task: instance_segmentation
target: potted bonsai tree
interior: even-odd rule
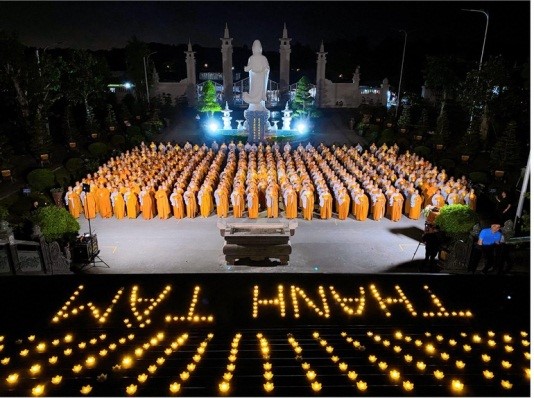
[[[107,108],[106,123],[108,128],[111,133],[115,132],[117,128],[117,121],[113,107],[110,103],[109,105],[108,103]]]
[[[461,160],[464,162],[468,162],[469,158],[479,150],[480,146],[480,137],[478,133],[474,131],[471,125],[466,132],[461,138],[458,145],[458,151],[461,156]]]

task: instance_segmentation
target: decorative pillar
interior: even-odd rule
[[[189,39],[188,48],[185,52],[186,56],[185,63],[186,61],[187,83],[186,94],[189,106],[195,106],[197,103],[196,77],[196,64],[195,53],[192,48],[191,42]]]
[[[389,84],[389,80],[386,78],[385,77],[381,85],[381,93],[380,91],[381,97],[381,104],[385,106],[387,106],[388,98],[388,93],[390,85]]]
[[[280,97],[280,101],[285,101],[289,100],[289,90],[290,68],[290,57],[291,49],[290,44],[291,38],[288,38],[287,33],[286,24],[284,23],[282,38],[280,38],[280,47],[279,51],[280,55],[280,78],[279,85]]]
[[[233,39],[229,37],[229,31],[226,23],[224,32],[224,36],[225,37],[221,38],[222,44],[221,50],[222,56],[223,84],[223,100],[233,103],[233,73],[232,69],[233,65],[232,58],[233,51],[232,42]]]
[[[321,43],[320,49],[317,53],[318,57],[317,56],[316,83],[316,96],[315,100],[318,107],[322,107],[324,99],[323,100],[324,92],[325,80],[326,62],[326,58],[327,52],[324,51],[324,45],[322,41]]]

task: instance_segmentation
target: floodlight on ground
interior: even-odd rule
[[[124,84],[124,88],[129,89],[133,87],[133,85],[129,82],[125,82]]]
[[[299,134],[303,134],[307,132],[308,130],[308,124],[304,121],[299,121],[297,124],[297,132],[298,130]]]
[[[216,133],[219,129],[220,128],[218,123],[214,120],[212,119],[210,120],[209,120],[207,125],[209,133]]]

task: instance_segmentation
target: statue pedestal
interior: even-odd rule
[[[268,121],[269,115],[269,111],[265,110],[251,111],[253,110],[246,110],[244,113],[245,118],[247,123],[246,123],[248,135],[248,143],[258,143],[264,141],[265,135],[268,131],[270,127]]]

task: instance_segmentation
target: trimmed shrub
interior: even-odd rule
[[[127,128],[127,135],[131,137],[137,135],[141,135],[141,129],[139,126],[133,125],[128,127]]]
[[[446,159],[441,159],[438,163],[438,165],[445,169],[446,171],[450,171],[451,170],[455,167],[456,163],[451,159],[445,158]]]
[[[414,148],[414,153],[427,159],[430,157],[431,153],[431,149],[425,146],[418,146]]]
[[[474,183],[476,183],[487,184],[489,179],[487,173],[483,172],[472,172],[470,173],[469,174],[469,179]]]
[[[96,158],[100,158],[105,156],[109,151],[109,147],[104,143],[100,142],[96,142],[89,145],[88,149],[92,156]]]
[[[58,185],[63,187],[68,185],[70,183],[71,177],[69,173],[66,169],[62,168],[60,168],[54,172],[56,182]]]
[[[77,236],[80,226],[78,222],[66,209],[55,206],[47,206],[37,210],[35,217],[35,221],[39,226],[44,237],[47,242],[50,242],[55,240]]]
[[[32,189],[43,192],[44,191],[51,188],[55,183],[55,175],[51,170],[47,169],[37,169],[30,172],[27,176],[27,180]]]
[[[111,144],[115,147],[122,147],[125,143],[126,141],[124,136],[122,135],[116,134],[111,137]]]
[[[71,174],[75,174],[81,170],[83,166],[83,160],[80,158],[72,158],[66,161],[65,167]]]
[[[384,129],[381,134],[379,141],[378,139],[377,145],[381,145],[385,143],[387,146],[392,145],[395,141],[395,134],[393,130],[391,129]]]
[[[478,217],[476,213],[466,205],[455,204],[453,205],[446,205],[441,208],[440,212],[435,221],[436,225],[446,234],[452,237],[458,237],[469,234],[472,229],[478,222]]]
[[[130,138],[130,144],[135,147],[136,146],[140,145],[140,144],[144,139],[145,138],[141,135],[135,135]]]

